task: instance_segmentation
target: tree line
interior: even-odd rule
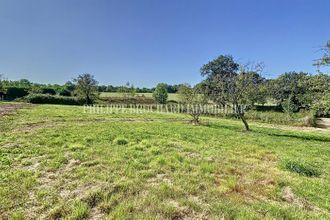
[[[0,74],[0,98],[5,96],[9,99],[13,99],[23,97],[31,93],[36,94],[44,94],[66,96],[77,96],[76,89],[77,83],[76,79],[69,81],[62,85],[56,84],[47,84],[33,83],[26,79],[16,80],[10,80],[4,79],[4,76]],[[95,92],[112,92],[133,95],[137,93],[151,93],[155,91],[155,87],[151,88],[141,87],[136,87],[128,82],[124,85],[120,86],[106,85],[98,85],[98,81],[95,81],[95,85],[91,85],[95,88]],[[164,84],[166,88],[167,93],[176,93],[181,84],[176,85]],[[79,77],[87,74],[83,74],[77,77]]]
[[[311,111],[315,115],[330,115],[330,76],[320,71],[314,75],[309,73],[292,71],[284,73],[273,79],[267,79],[262,76],[264,65],[261,63],[252,64],[254,63],[243,64],[239,63],[230,55],[221,55],[216,58],[203,65],[200,70],[203,80],[195,86],[190,86],[189,84],[169,85],[165,83],[159,83],[156,87],[151,89],[143,88],[136,88],[132,85],[128,83],[126,85],[117,87],[113,86],[99,86],[93,75],[87,73],[80,75],[72,81],[69,81],[63,85],[47,85],[32,83],[25,79],[17,81],[2,80],[0,75],[0,97],[5,95],[14,98],[23,97],[29,94],[43,94],[63,96],[73,96],[78,98],[83,103],[90,104],[97,100],[99,92],[117,92],[134,95],[140,92],[152,92],[154,100],[159,103],[163,104],[167,103],[168,93],[178,93],[182,103],[186,103],[199,105],[211,102],[218,105],[229,105],[233,107],[236,117],[241,119],[244,124],[246,130],[249,130],[249,126],[245,118],[244,111],[265,105],[272,105],[290,114],[302,110]],[[316,60],[314,65],[319,68],[330,65],[330,40],[322,50],[324,53],[320,59]],[[199,115],[198,111],[192,114],[195,125],[199,123]],[[47,95],[48,100],[54,100]],[[76,103],[71,100],[67,100],[71,103]]]

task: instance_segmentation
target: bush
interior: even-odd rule
[[[313,104],[312,108],[315,113],[315,115],[320,116],[321,116],[325,117],[330,116],[330,93],[327,93],[319,100],[315,103]]]
[[[83,103],[83,101],[78,99],[74,97],[69,97],[53,95],[39,94],[31,94],[27,96],[26,95],[25,100],[28,102],[35,104],[53,104],[72,105],[82,105]]]
[[[124,138],[123,138],[119,137],[121,138],[117,138],[113,141],[117,144],[120,145],[124,145],[128,144],[128,140]]]
[[[26,88],[20,87],[7,87],[5,90],[6,97],[9,99],[14,99],[23,97],[27,95],[28,95],[28,90]]]
[[[61,96],[71,96],[71,92],[69,90],[65,89],[60,89],[62,90],[59,90],[58,94]]]
[[[315,169],[309,165],[296,162],[297,161],[284,161],[283,163],[283,167],[287,170],[291,171],[292,172],[298,173],[299,175],[308,176],[306,177],[318,176],[321,174]]]
[[[162,104],[166,104],[167,98],[168,100],[167,85],[163,83],[159,83],[156,87],[155,91],[153,93],[153,97],[157,103]]]
[[[133,97],[101,97],[100,100],[111,104],[154,104],[155,102],[152,98],[143,96],[137,96]]]
[[[41,93],[44,94],[55,95],[56,93],[56,91],[52,88],[41,88]]]
[[[283,112],[283,109],[281,105],[255,105],[254,107],[256,111],[263,111],[263,112],[267,111],[274,112]]]

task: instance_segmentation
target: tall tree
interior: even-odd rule
[[[97,96],[97,88],[98,82],[95,80],[93,75],[87,73],[85,74],[79,75],[74,81],[76,84],[75,89],[76,94],[81,98],[85,100],[86,104],[92,104],[95,99]]]
[[[166,103],[168,96],[167,89],[167,85],[164,83],[159,83],[156,87],[154,92],[153,93],[153,97],[157,103],[163,104],[167,104]]]

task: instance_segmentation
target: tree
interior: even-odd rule
[[[325,66],[329,66],[330,64],[330,39],[323,48],[322,46],[322,50],[324,53],[322,57],[319,59],[315,61],[317,62],[313,65],[319,66],[317,67]]]
[[[2,80],[2,76],[3,77],[1,73],[0,76],[0,99],[1,101],[4,97],[4,88]]]
[[[263,65],[259,64],[253,65],[252,64],[246,65],[240,65],[234,61],[233,57],[229,55],[222,55],[217,58],[204,65],[201,69],[202,76],[207,76],[203,83],[207,95],[216,103],[223,105],[229,104],[232,106],[234,114],[241,119],[247,131],[249,130],[249,126],[244,116],[244,112],[243,105],[247,105],[252,103],[250,93],[258,93],[255,90],[257,84],[254,79],[261,79],[260,73],[263,69]]]
[[[290,117],[292,116],[293,112],[297,111],[298,108],[294,102],[293,95],[290,95],[282,104],[283,111]]]
[[[245,100],[241,100],[249,107],[253,107],[256,103],[264,104],[266,101],[265,83],[266,81],[259,73],[261,72],[263,68],[263,64],[261,63],[255,65],[251,63],[249,63],[244,65],[240,65],[240,73],[245,75],[244,76],[245,85],[244,91],[244,95],[242,98]]]
[[[329,92],[325,94],[324,95],[317,103],[316,101],[312,107],[312,108],[316,116],[330,116],[330,92]]]
[[[167,85],[164,83],[159,83],[156,87],[154,92],[153,93],[153,97],[157,103],[163,104],[167,104],[166,103],[168,96],[167,89]]]
[[[73,84],[71,81],[67,81],[64,85],[64,88],[72,93],[74,92],[75,88],[74,82]]]
[[[305,99],[307,94],[308,86],[309,74],[301,72],[300,73],[294,72],[288,72],[281,75],[276,79],[272,81],[270,86],[269,88],[271,91],[271,96],[281,104],[285,101],[290,98],[293,103],[299,107],[303,107],[306,103]]]
[[[0,76],[0,92],[2,92],[3,88],[2,77],[3,77],[1,73]]]
[[[179,101],[184,104],[186,108],[188,113],[192,116],[193,120],[191,122],[196,125],[200,124],[200,116],[203,112],[203,110],[201,107],[202,105],[207,104],[207,99],[205,95],[204,96],[201,90],[203,88],[199,85],[194,86],[196,87],[192,87],[188,84],[182,84],[178,89],[177,93],[178,95]],[[192,109],[188,109],[189,107],[187,106],[192,106]]]
[[[32,84],[29,80],[25,79],[19,79],[21,80],[17,81],[17,87],[23,88],[27,89],[31,87]]]
[[[232,88],[231,86],[233,83],[233,78],[236,74],[239,69],[239,65],[234,61],[232,56],[228,55],[222,55],[202,66],[200,70],[202,76],[206,77],[203,83],[204,85],[205,93],[210,99],[216,103],[224,106],[228,102],[230,93]]]
[[[98,82],[95,80],[93,75],[87,73],[85,74],[79,75],[74,81],[76,84],[75,88],[76,90],[75,91],[78,96],[85,100],[86,104],[92,104],[93,102],[96,98],[98,93],[97,92],[97,86]]]

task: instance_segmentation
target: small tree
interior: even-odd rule
[[[167,85],[164,83],[159,83],[156,87],[154,92],[153,93],[153,97],[157,103],[164,104],[166,104],[168,97],[167,89]]]
[[[296,105],[294,101],[294,96],[292,95],[290,95],[286,100],[281,103],[283,110],[289,117],[292,117],[292,115],[296,110],[297,112],[298,107]]]
[[[134,98],[136,95],[136,89],[132,83],[129,89],[129,93],[130,97]]]
[[[243,106],[252,103],[251,98],[253,99],[255,95],[251,96],[251,94],[257,93],[256,87],[257,84],[255,79],[259,79],[261,78],[259,74],[263,69],[263,64],[251,65],[252,64],[244,65],[240,65],[234,61],[233,57],[229,55],[222,55],[217,58],[204,65],[201,69],[202,76],[206,76],[206,81],[205,79],[203,83],[206,90],[206,94],[216,103],[223,105],[227,104],[232,105],[234,114],[241,119],[247,131],[249,130],[249,126],[244,116],[244,111]]]
[[[124,86],[120,86],[118,90],[119,94],[120,92],[124,98],[128,98],[131,97],[131,98],[135,97],[136,93],[136,90],[133,84],[130,84],[128,81]]]
[[[193,117],[191,118],[193,118],[191,122],[196,125],[200,124],[200,117],[203,112],[202,111],[201,106],[207,103],[207,99],[205,95],[203,94],[202,93],[201,88],[198,84],[194,87],[192,87],[188,84],[180,85],[178,89],[178,97],[180,102],[186,105],[187,109],[189,104],[193,108],[186,111]]]
[[[316,63],[313,65],[316,65],[318,67],[325,66],[329,66],[330,64],[330,39],[323,48],[322,46],[322,51],[324,52],[323,57],[319,58],[321,59],[316,60]]]
[[[78,96],[79,97],[85,100],[86,104],[92,104],[93,102],[96,98],[98,93],[97,92],[97,86],[98,82],[95,80],[93,75],[87,73],[85,74],[80,75],[73,81],[77,84],[76,85],[75,91]]]

